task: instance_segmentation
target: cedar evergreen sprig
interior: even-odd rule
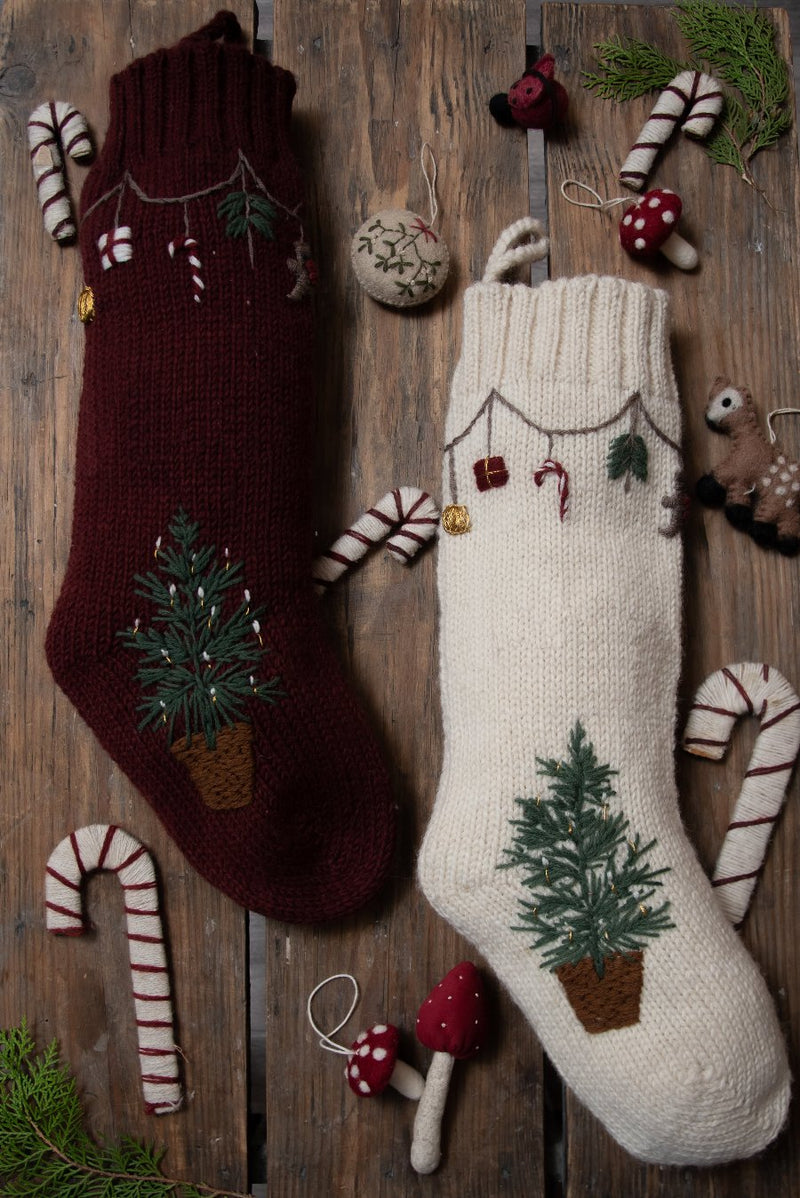
[[[75,1080],[70,1071],[59,1063],[57,1042],[53,1042],[38,1056],[35,1043],[24,1019],[20,1026],[0,1030],[0,1193],[9,1198],[209,1198],[248,1198],[241,1194],[168,1178],[160,1171],[164,1152],[126,1137],[118,1144],[99,1145],[90,1138],[83,1125],[83,1111]]]
[[[149,601],[156,610],[149,628],[138,623],[118,634],[127,646],[141,653],[143,661],[136,674],[147,695],[139,708],[145,713],[139,728],[162,723],[170,745],[179,726],[190,744],[193,735],[202,731],[209,749],[216,747],[216,736],[222,726],[247,719],[246,703],[251,697],[274,704],[281,695],[278,677],[260,683],[255,674],[265,650],[260,642],[260,623],[264,615],[264,607],[251,608],[249,592],[242,590],[242,563],[217,562],[215,546],[195,548],[200,527],[181,509],[168,528],[179,548],[157,542],[158,571],[136,576],[136,594]],[[233,612],[225,619],[224,610],[234,588],[243,595]]]
[[[711,0],[685,0],[677,5],[673,15],[691,50],[691,61],[683,63],[667,57],[656,47],[637,40],[618,37],[595,45],[600,71],[584,73],[584,85],[603,97],[624,101],[664,87],[682,70],[703,68],[726,84],[722,116],[704,143],[707,153],[715,163],[733,166],[746,182],[755,184],[749,164],[758,152],[773,145],[792,127],[788,66],[775,48],[775,30],[770,20],[754,7]]]
[[[534,932],[533,948],[544,949],[543,965],[552,971],[591,956],[597,976],[603,978],[606,958],[636,950],[674,925],[669,918],[669,900],[657,906],[648,905],[669,868],[654,869],[646,859],[656,840],[640,846],[623,813],[610,811],[610,801],[616,796],[610,780],[618,772],[600,763],[579,721],[570,734],[567,760],[537,759],[538,773],[549,780],[548,794],[516,800],[523,812],[520,819],[511,820],[515,838],[499,868],[523,868],[523,884],[531,893],[531,901],[520,899],[521,924],[513,930]]]

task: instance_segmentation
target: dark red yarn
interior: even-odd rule
[[[69,566],[47,634],[47,655],[54,677],[110,754],[154,807],[167,829],[197,870],[241,905],[287,921],[314,922],[343,916],[369,901],[388,871],[394,845],[395,811],[387,773],[372,732],[325,637],[311,584],[312,534],[310,511],[313,424],[312,327],[308,303],[288,300],[294,280],[287,266],[300,235],[299,221],[279,210],[272,240],[254,234],[252,267],[246,240],[229,237],[216,209],[225,191],[190,200],[186,209],[206,285],[201,304],[194,302],[186,259],[171,261],[167,244],[185,233],[183,203],[144,203],[127,189],[117,214],[117,195],[104,199],[128,171],[144,194],[168,200],[213,187],[233,174],[241,151],[271,194],[292,212],[302,200],[302,180],[288,140],[294,77],[237,45],[238,25],[232,14],[219,14],[205,30],[135,62],[111,81],[111,120],[104,147],[83,188],[80,242],[86,282],[95,292],[96,317],[88,327],[77,445],[75,505]],[[252,702],[256,787],[252,804],[224,813],[206,808],[182,766],[171,757],[160,729],[139,731],[137,658],[118,636],[142,610],[133,576],[152,569],[154,543],[181,507],[200,525],[200,542],[241,561],[255,602],[268,608],[261,632],[270,651],[263,672],[280,676],[286,697],[275,706]],[[102,271],[96,239],[119,224],[132,227],[133,259]]]

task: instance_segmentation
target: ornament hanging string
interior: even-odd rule
[[[575,179],[569,178],[562,181],[560,188],[561,194],[566,201],[573,205],[605,212],[620,204],[632,202],[630,196],[621,196],[603,199],[597,191],[589,185]],[[574,187],[587,192],[592,196],[593,200],[581,200],[574,198],[567,194],[567,187]]]
[[[308,997],[307,1004],[307,1016],[310,1024],[315,1033],[319,1038],[318,1042],[320,1047],[328,1051],[342,1055],[352,1056],[352,1051],[331,1038],[345,1026],[351,1017],[358,1003],[360,997],[358,984],[355,978],[347,973],[339,973],[328,977],[316,985]],[[314,998],[319,991],[330,983],[339,979],[346,979],[352,983],[354,992],[351,1004],[344,1018],[328,1033],[323,1032],[315,1022],[312,1011],[312,1003]]]
[[[438,169],[435,157],[432,148],[426,140],[422,145],[420,155],[420,164],[427,187],[430,207],[429,229],[433,230],[438,214],[438,203],[436,195],[436,185]],[[427,149],[432,169],[432,178],[429,174],[426,164],[426,151]]]
[[[767,413],[766,420],[769,434],[770,444],[776,444],[777,436],[772,426],[772,417],[780,415],[792,415],[790,414],[800,415],[800,408],[792,407],[785,407],[774,409]]]

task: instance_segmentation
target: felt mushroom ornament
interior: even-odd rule
[[[648,192],[638,201],[625,210],[619,226],[620,244],[635,259],[651,260],[661,253],[674,265],[684,270],[691,270],[698,265],[698,255],[695,249],[677,233],[676,228],[682,212],[682,202],[678,194],[668,189],[655,189]]]
[[[411,1149],[411,1164],[417,1173],[427,1174],[436,1170],[441,1158],[441,1125],[451,1074],[455,1060],[468,1058],[476,1054],[484,1042],[488,1022],[483,983],[479,972],[471,962],[464,961],[452,969],[430,993],[419,1009],[416,1025],[417,1036],[421,1043],[434,1051],[415,1119]]]
[[[358,984],[353,976],[345,972],[326,978],[313,989],[307,1000],[307,1016],[312,1028],[319,1038],[319,1046],[326,1050],[349,1058],[344,1074],[353,1092],[360,1097],[370,1097],[381,1093],[390,1085],[404,1096],[415,1100],[419,1099],[424,1089],[424,1079],[418,1071],[398,1058],[399,1032],[395,1026],[384,1023],[376,1024],[361,1032],[349,1049],[333,1039],[349,1020],[358,1002],[359,996]],[[353,990],[351,1005],[343,1019],[328,1033],[322,1031],[315,1021],[312,1008],[313,999],[321,989],[340,979],[351,982]]]
[[[361,1033],[352,1044],[345,1073],[350,1088],[361,1098],[379,1094],[390,1085],[405,1097],[416,1100],[421,1097],[425,1084],[422,1075],[414,1068],[398,1058],[399,1032],[395,1026],[388,1024],[376,1024]]]

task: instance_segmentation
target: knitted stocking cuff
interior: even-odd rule
[[[243,45],[241,29],[233,13],[220,12],[209,24],[173,46],[156,51],[136,61],[110,80],[110,124],[101,155],[84,188],[81,205],[84,212],[110,187],[115,186],[126,168],[145,192],[172,198],[218,184],[221,161],[232,154],[231,171],[235,167],[237,150],[243,152],[258,172],[270,175],[272,167],[280,166],[282,180],[291,157],[289,126],[296,81],[290,73],[253,54]],[[292,192],[299,192],[299,176]]]

